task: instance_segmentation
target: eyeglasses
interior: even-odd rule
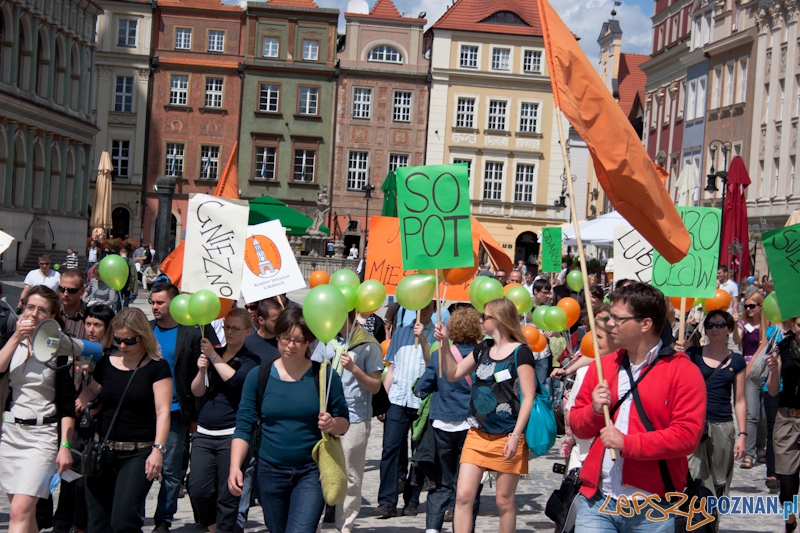
[[[727,328],[727,324],[723,321],[719,321],[719,322],[710,323],[706,323],[705,326],[706,329],[709,330],[716,328],[717,329],[725,329]]]
[[[289,337],[282,336],[278,336],[278,340],[282,343],[288,346],[292,344],[295,346],[301,346],[308,343],[305,339],[293,339]]]
[[[481,318],[483,322],[489,319],[494,319],[494,317],[490,315],[484,314],[483,313]]]
[[[43,307],[39,307],[32,305],[26,305],[24,309],[30,314],[36,313],[40,316],[46,316],[51,314],[51,311],[48,309]]]
[[[639,320],[643,318],[639,316],[617,316],[613,314],[609,314],[609,318],[608,318],[607,322],[612,322],[612,321],[616,324],[620,324],[620,325],[629,320]]]
[[[124,344],[127,346],[131,346],[136,345],[139,341],[140,337],[121,338],[114,336],[111,338],[116,345],[120,345]]]
[[[226,324],[223,328],[226,332],[231,331],[244,331],[252,328],[239,328],[227,325]]]
[[[743,308],[744,307],[747,310],[752,310],[760,306],[759,304],[744,304]]]
[[[80,288],[70,288],[59,285],[58,288],[58,292],[64,293],[75,294],[79,292]]]
[[[249,311],[253,311],[257,310],[258,306],[258,303],[254,304],[249,304],[245,305],[245,308]]]

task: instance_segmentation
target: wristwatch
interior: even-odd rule
[[[166,451],[166,449],[165,445],[160,444],[156,443],[157,444],[153,444],[152,448],[157,450],[161,452],[163,455]]]

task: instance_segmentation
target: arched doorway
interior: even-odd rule
[[[514,258],[515,262],[521,260],[527,264],[534,264],[538,261],[539,250],[540,246],[536,234],[529,231],[527,231],[520,234],[517,238],[515,244],[515,253]]]
[[[118,238],[124,238],[128,236],[130,232],[129,230],[130,226],[130,212],[125,207],[118,207],[112,210],[112,223],[111,236]]]

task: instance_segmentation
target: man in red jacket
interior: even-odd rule
[[[685,487],[688,468],[687,456],[698,446],[705,420],[706,394],[703,376],[687,356],[662,345],[660,338],[667,312],[664,295],[648,285],[634,282],[612,293],[610,317],[607,324],[618,350],[602,358],[604,381],[599,384],[596,366],[591,366],[570,415],[570,422],[574,436],[585,439],[596,438],[582,467],[576,531],[674,532],[674,517],[658,522],[647,520],[648,505],[638,512],[633,512],[633,501],[643,503],[646,498],[658,495],[663,503],[667,490],[662,470],[668,473],[670,488],[681,492]],[[613,426],[605,427],[602,407],[607,405],[612,412]],[[656,509],[650,513],[656,519],[664,517]],[[617,461],[611,459],[610,448],[616,450]],[[650,424],[643,422],[642,410]],[[655,430],[647,431],[648,424]]]

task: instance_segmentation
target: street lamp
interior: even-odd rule
[[[707,176],[707,184],[705,191],[713,194],[717,192],[716,182],[716,178],[719,177],[722,183],[722,206],[720,220],[720,232],[722,231],[724,218],[724,208],[726,196],[728,176],[727,167],[728,154],[731,150],[732,146],[730,142],[725,142],[718,140],[714,140],[709,143],[710,157],[711,163],[710,172]],[[715,173],[714,165],[717,146],[721,147],[723,156],[723,169]],[[720,261],[722,258],[722,241],[720,238],[720,252],[719,250]]]
[[[364,241],[364,247],[366,250],[368,238],[369,220],[369,203],[372,198],[372,193],[375,189],[374,185],[369,184],[365,184],[362,189],[364,193],[364,197],[366,201],[366,215],[365,220]]]

